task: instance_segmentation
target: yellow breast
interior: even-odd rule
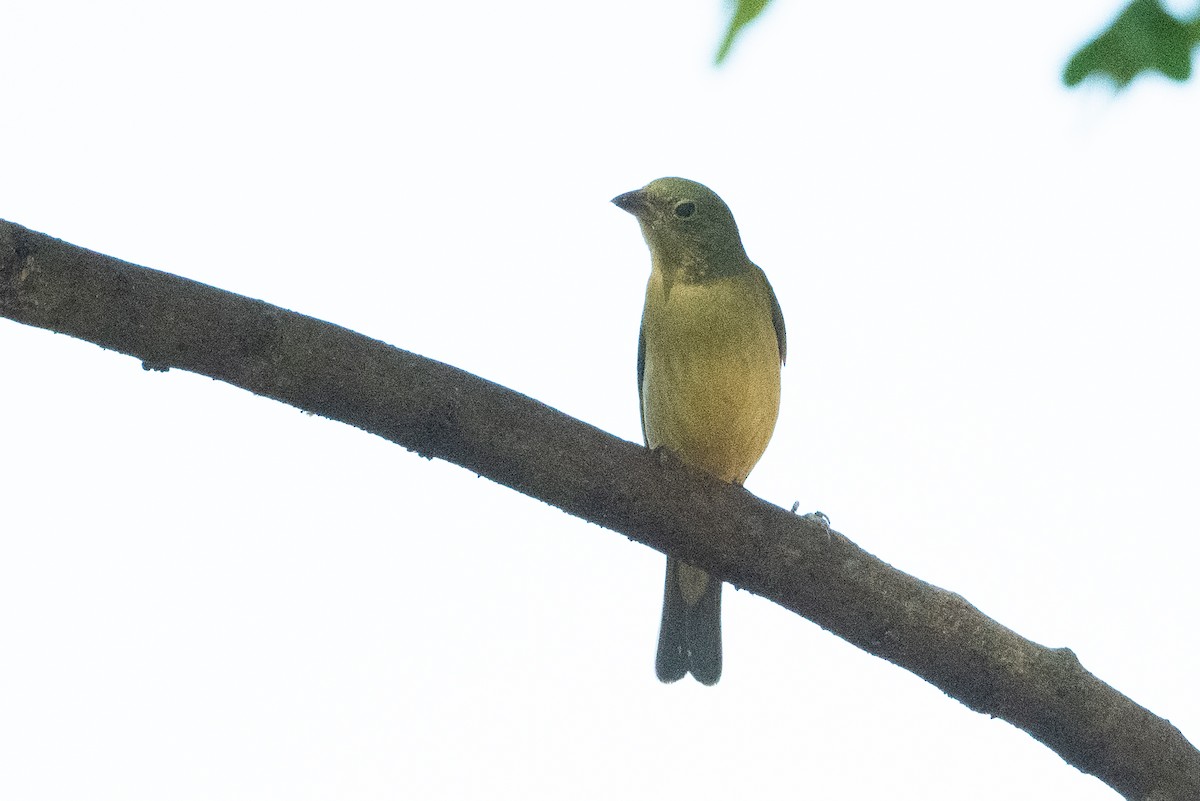
[[[645,350],[641,396],[646,441],[650,447],[667,446],[684,461],[726,481],[743,482],[765,450],[777,419],[780,395],[780,351],[764,276],[755,267],[753,272],[702,283],[676,281],[665,284],[657,270],[651,273],[643,322]]]

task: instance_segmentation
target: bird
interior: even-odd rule
[[[612,199],[613,204],[637,218],[652,260],[639,336],[637,374],[642,430],[648,449],[665,448],[683,462],[728,483],[743,484],[765,450],[772,435],[780,406],[780,373],[786,358],[786,335],[782,309],[764,272],[747,257],[733,214],[723,200],[705,185],[679,177],[664,177]],[[721,582],[703,570],[668,555],[656,664],[657,678],[667,684],[690,674],[703,685],[716,685],[722,673],[721,619]]]

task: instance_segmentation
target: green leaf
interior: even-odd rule
[[[1156,0],[1133,0],[1104,32],[1079,50],[1069,61],[1064,70],[1063,83],[1073,87],[1092,75],[1108,75],[1120,89],[1126,86],[1143,71],[1157,71],[1176,81],[1185,81],[1191,75],[1191,52],[1198,40],[1200,28],[1196,21],[1183,22],[1168,14]]]
[[[720,65],[729,53],[735,40],[746,26],[760,15],[771,0],[736,0],[736,5],[733,17],[717,53],[715,62]]]

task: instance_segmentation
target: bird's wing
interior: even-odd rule
[[[637,385],[639,401],[639,413],[641,421],[644,443],[649,444],[646,435],[645,416],[643,398],[643,384],[645,365],[646,344],[645,339],[645,327],[643,322],[639,330],[639,337],[637,361]]]
[[[772,322],[777,336],[781,364],[786,363],[786,333],[782,309],[772,288],[761,268],[756,268],[758,275],[766,289],[771,305]]]

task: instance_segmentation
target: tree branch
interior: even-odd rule
[[[1200,753],[1168,722],[1142,708],[1085,670],[1070,650],[1043,648],[988,618],[961,597],[921,581],[883,563],[813,517],[801,517],[565,415],[534,400],[450,366],[400,350],[340,327],[162,272],[139,267],[0,221],[0,316],[66,334],[139,358],[147,369],[178,368],[202,374],[373,433],[427,457],[445,459],[565,511],[700,566],[731,583],[776,602],[867,651],[915,673],[978,712],[1005,719],[1056,751],[1070,764],[1101,779],[1130,800],[1192,801],[1200,797]]]

